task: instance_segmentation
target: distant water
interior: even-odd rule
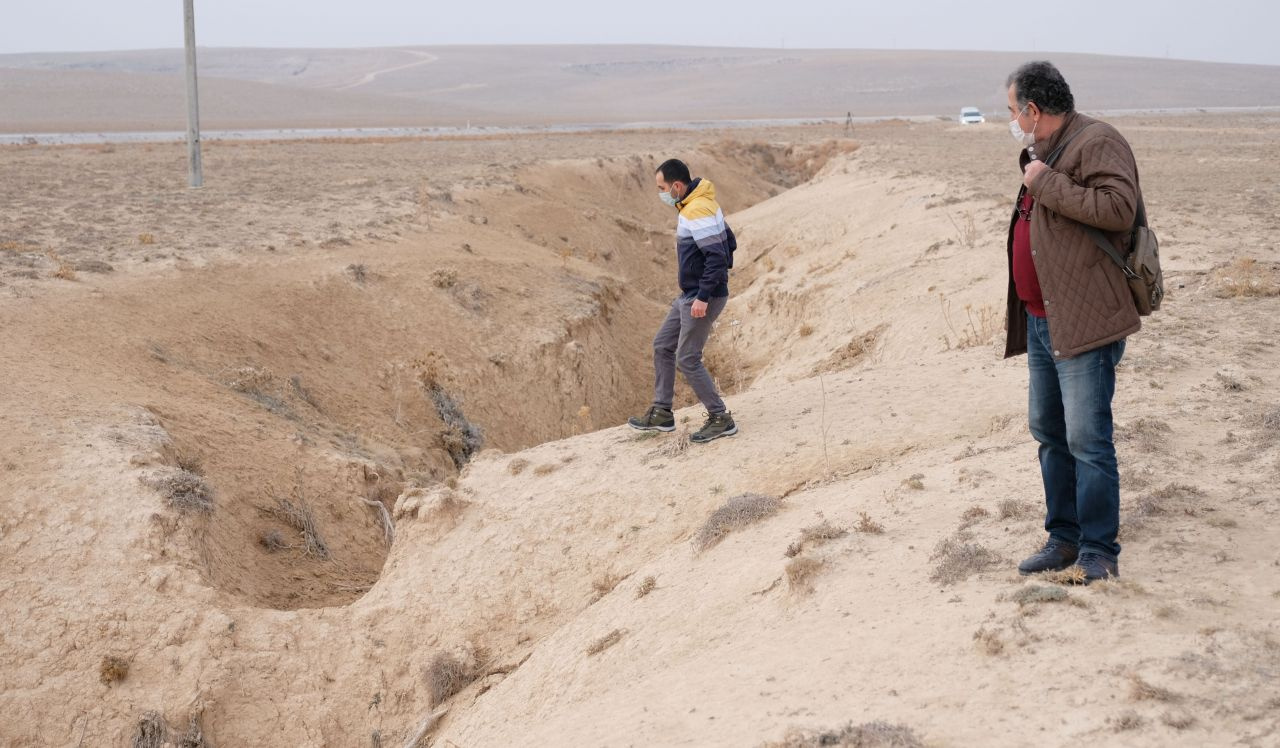
[[[632,130],[700,130],[817,125],[843,125],[847,121],[845,117],[829,118],[706,120],[674,122],[642,122],[524,126],[325,128],[206,130],[201,133],[201,141],[242,141],[350,138],[447,138],[473,136],[614,132]],[[0,133],[0,145],[64,145],[87,144],[166,143],[184,141],[187,134],[183,131],[167,131],[44,133]],[[1171,115],[1205,113],[1249,113],[1280,112],[1280,106],[1254,107],[1197,107],[1087,111],[1101,116],[1148,114]],[[889,115],[852,117],[854,125],[894,120],[925,122],[941,120],[954,121],[955,114]],[[994,120],[1005,113],[986,112]]]

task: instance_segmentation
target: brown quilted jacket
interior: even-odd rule
[[[1131,230],[1141,196],[1135,159],[1128,143],[1112,126],[1078,113],[1071,113],[1048,142],[1036,146],[1037,154],[1046,159],[1058,145],[1077,133],[1048,171],[1043,172],[1027,189],[1036,198],[1031,219],[1032,258],[1044,299],[1054,357],[1064,360],[1123,338],[1141,329],[1140,321],[1122,271],[1097,246],[1079,223],[1089,224],[1102,230],[1123,255],[1127,253]],[[1013,226],[1018,218],[1016,207],[1011,218],[1008,242],[1009,275],[1006,358],[1027,352],[1026,306],[1018,299],[1012,273]],[[1031,157],[1023,150],[1019,164],[1024,170]]]

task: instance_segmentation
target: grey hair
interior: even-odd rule
[[[1048,61],[1032,61],[1019,66],[1007,79],[1006,86],[1013,86],[1016,99],[1019,109],[1025,108],[1029,102],[1034,102],[1042,112],[1052,115],[1065,114],[1074,111],[1074,99],[1069,86],[1060,71]]]

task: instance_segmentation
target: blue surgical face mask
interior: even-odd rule
[[[677,206],[678,200],[668,191],[659,193],[659,197],[662,202],[672,207]]]

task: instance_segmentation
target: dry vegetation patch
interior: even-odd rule
[[[924,744],[911,728],[898,724],[893,724],[883,721],[875,721],[858,725],[850,724],[836,730],[814,731],[793,730],[779,742],[766,743],[762,748],[818,748],[824,746],[832,746],[838,748],[924,748]]]
[[[143,481],[162,495],[170,506],[183,511],[211,512],[213,508],[213,491],[203,477],[193,472],[179,468],[173,468]]]
[[[1280,295],[1280,274],[1275,263],[1259,262],[1253,258],[1241,257],[1215,269],[1212,273],[1216,295],[1223,298],[1269,297]]]
[[[949,585],[963,580],[974,574],[1002,563],[1003,559],[996,553],[973,541],[968,534],[960,532],[939,542],[930,558],[936,563],[930,574],[930,580],[945,585]]]
[[[623,637],[625,633],[622,629],[614,629],[614,630],[591,643],[585,651],[588,656],[594,656],[617,644]]]
[[[801,594],[807,594],[813,592],[813,580],[826,564],[823,560],[805,556],[799,556],[789,561],[785,567],[785,574],[790,589],[794,592]]]
[[[726,536],[734,531],[776,514],[781,509],[781,502],[778,498],[759,494],[749,493],[733,497],[710,515],[699,531],[694,540],[695,550],[704,551],[719,543]]]

